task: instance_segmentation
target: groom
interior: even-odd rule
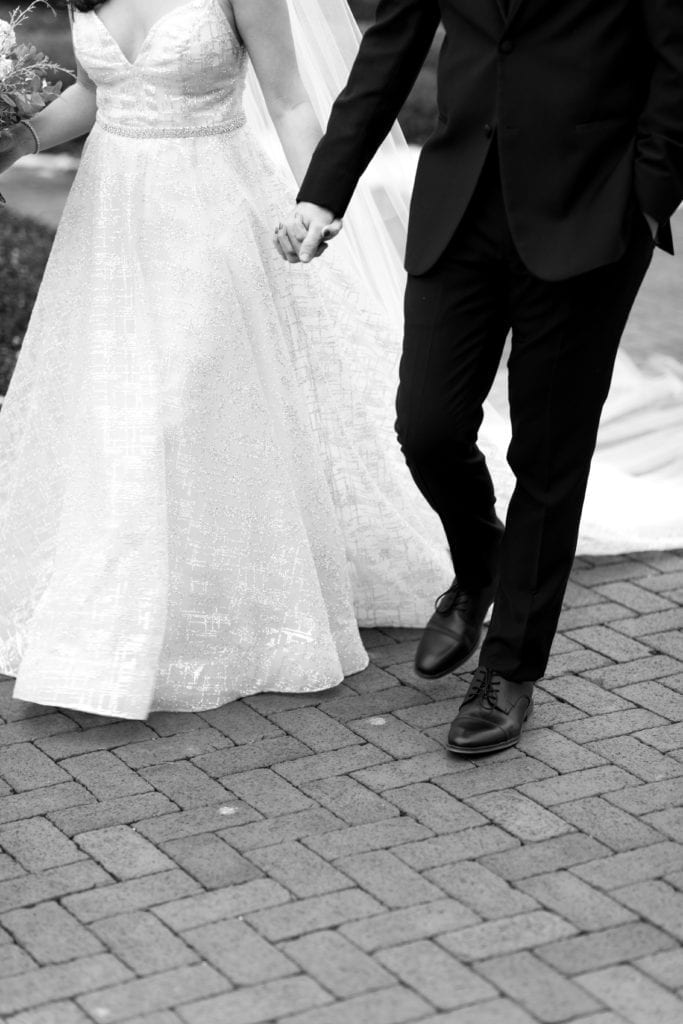
[[[406,262],[405,337],[397,405],[399,439],[418,488],[442,519],[457,576],[428,623],[416,654],[416,672],[433,679],[459,667],[477,647],[486,611],[493,600],[493,615],[473,681],[449,734],[449,748],[461,754],[492,752],[516,743],[531,707],[533,686],[545,669],[575,551],[583,500],[600,417],[622,332],[656,244],[672,252],[669,219],[683,198],[683,0],[380,0],[376,21],[365,36],[347,86],[335,104],[326,133],[316,151],[284,234],[304,263],[319,251],[326,227],[343,215],[358,181],[406,99],[442,21],[446,35],[438,71],[438,125],[422,151],[412,203]],[[496,516],[493,485],[476,440],[483,409],[510,329],[509,394],[513,435],[508,457],[517,481],[504,528]]]

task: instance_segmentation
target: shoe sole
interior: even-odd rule
[[[498,744],[483,746],[476,748],[462,748],[449,743],[446,745],[449,751],[460,755],[473,757],[480,754],[485,754],[497,752],[513,746],[521,739],[522,729],[518,736],[509,740],[504,741]],[[533,712],[533,704],[528,710],[524,718],[524,724]]]

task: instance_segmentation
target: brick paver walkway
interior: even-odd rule
[[[120,722],[11,702],[9,681],[0,689],[0,898],[0,1017],[11,1024],[133,1024],[400,1024],[523,1024],[570,1021],[583,1024],[682,1024],[683,1003],[683,554],[578,561],[546,680],[539,689],[537,709],[518,749],[471,763],[444,751],[445,732],[466,687],[466,673],[429,684],[412,673],[413,634],[389,629],[365,634],[374,665],[329,694],[304,696],[261,695],[205,714],[155,714],[145,723]]]

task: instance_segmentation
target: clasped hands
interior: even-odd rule
[[[301,202],[295,208],[289,217],[276,228],[274,240],[277,251],[289,263],[309,263],[315,258],[321,256],[327,248],[329,241],[338,235],[342,228],[342,221],[328,210],[311,203]]]

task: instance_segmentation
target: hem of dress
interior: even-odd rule
[[[354,668],[343,674],[334,682],[326,682],[320,685],[300,690],[292,690],[268,688],[259,688],[249,689],[217,701],[214,699],[204,703],[181,706],[153,703],[145,713],[130,713],[109,710],[89,705],[85,702],[75,701],[66,702],[28,696],[20,696],[11,698],[45,707],[53,707],[61,710],[72,711],[120,720],[145,721],[152,714],[159,712],[166,712],[182,714],[203,712],[217,709],[241,699],[257,695],[261,693],[289,695],[303,695],[322,692],[336,688],[346,679],[365,670],[371,664],[368,655],[362,667]],[[9,676],[10,680],[17,677]]]

